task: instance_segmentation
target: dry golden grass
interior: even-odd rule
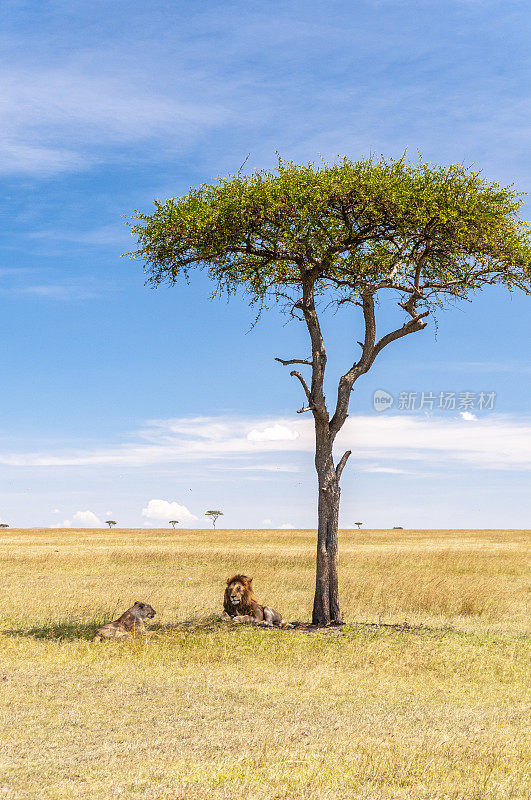
[[[252,575],[259,600],[278,607],[288,620],[310,618],[314,569],[315,531],[85,531],[13,530],[2,534],[1,714],[0,797],[9,800],[113,800],[195,800],[239,797],[248,800],[348,800],[519,800],[528,797],[528,644],[526,636],[526,576],[529,531],[346,531],[341,534],[341,600],[347,626],[326,632],[272,631],[217,623],[225,577],[240,570]],[[94,629],[137,600],[148,600],[158,612],[151,636],[130,642],[105,645],[90,642]]]

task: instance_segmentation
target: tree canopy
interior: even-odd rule
[[[218,289],[231,293],[242,286],[253,302],[265,303],[269,297],[297,302],[289,288],[300,284],[302,274],[312,275],[316,297],[333,290],[335,303],[358,299],[364,292],[390,288],[400,291],[410,313],[417,305],[441,302],[444,296],[462,297],[486,284],[503,284],[509,289],[529,289],[531,254],[529,225],[518,218],[523,196],[511,186],[504,187],[461,165],[441,166],[371,158],[354,162],[344,158],[332,164],[299,165],[279,159],[276,170],[220,178],[214,185],[204,184],[181,197],[155,203],[154,214],[136,213],[131,227],[141,246],[132,255],[143,259],[150,283],[175,282],[194,267],[207,268]]]

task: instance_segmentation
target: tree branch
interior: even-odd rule
[[[429,316],[430,312],[429,310],[419,314],[413,314],[412,318],[400,328],[385,335],[378,341],[374,348],[370,366],[371,366],[379,352],[391,342],[403,337],[404,336],[422,329],[426,327],[427,323],[422,321],[424,317]]]
[[[414,237],[410,237],[399,247],[392,260],[392,268],[388,276],[387,275],[387,280],[391,282],[393,281],[400,267],[401,262],[401,258],[409,244],[413,241]]]
[[[308,402],[310,403],[311,392],[303,376],[297,371],[294,370],[290,372],[290,376],[297,377],[301,383],[302,386],[307,398]]]
[[[284,365],[298,364],[302,364],[312,366],[312,361],[303,359],[293,359],[285,360],[277,357],[276,356],[274,360],[279,362]]]
[[[376,328],[374,304],[374,297],[372,293],[366,292],[361,296],[361,303],[363,310],[365,325],[364,343],[358,342],[362,348],[362,352],[360,360],[354,363],[348,372],[343,375],[339,381],[336,408],[329,427],[332,438],[336,436],[344,423],[347,416],[351,390],[355,380],[370,368],[376,333]]]
[[[340,379],[338,387],[338,397],[334,414],[330,422],[329,429],[333,440],[347,419],[351,391],[354,383],[359,377],[370,369],[375,359],[382,349],[390,343],[411,333],[423,329],[428,324],[422,319],[430,314],[429,310],[418,314],[414,305],[422,295],[416,285],[407,301],[398,303],[411,317],[402,327],[383,336],[379,341],[375,343],[376,329],[374,303],[374,295],[368,292],[362,295],[362,302],[365,324],[365,338],[363,344],[358,342],[362,348],[362,354],[360,360],[354,363],[349,371]],[[415,280],[418,284],[418,275]]]
[[[416,318],[417,314],[416,308],[416,304],[421,296],[420,290],[410,295],[406,302],[401,301],[397,304],[406,311],[412,318]]]
[[[299,379],[307,392],[308,401],[315,416],[328,424],[328,413],[323,388],[327,357],[323,338],[315,305],[314,286],[317,273],[314,269],[301,272],[301,278],[303,293],[300,305],[310,337],[312,349],[312,364],[311,392],[300,374],[292,371]]]
[[[351,450],[347,450],[343,455],[338,463],[336,467],[336,472],[337,480],[339,481],[343,470],[345,466],[347,461],[351,454]]]

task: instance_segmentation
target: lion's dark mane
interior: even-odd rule
[[[227,580],[227,586],[224,593],[224,602],[223,607],[229,616],[235,616],[244,615],[255,616],[258,605],[257,601],[252,589],[251,580],[246,575],[238,574]],[[240,582],[244,587],[245,591],[243,595],[240,603],[237,607],[233,606],[230,600],[230,588],[232,583]]]

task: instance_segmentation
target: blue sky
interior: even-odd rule
[[[345,154],[354,159],[372,153],[421,155],[431,161],[474,163],[487,177],[529,192],[531,183],[529,152],[530,10],[525,1],[446,0],[421,0],[266,2],[21,2],[5,0],[0,11],[2,106],[0,172],[4,187],[0,271],[0,518],[13,526],[94,525],[110,517],[124,526],[159,526],[174,516],[190,527],[203,527],[206,508],[221,507],[226,527],[315,526],[315,492],[310,421],[294,413],[301,404],[300,388],[274,359],[306,353],[305,332],[273,310],[252,330],[253,312],[238,300],[210,302],[207,278],[197,274],[189,287],[146,289],[140,263],[120,256],[134,245],[121,217],[227,172],[236,172],[249,153],[246,169],[273,167],[276,153],[300,161]],[[342,441],[355,452],[343,477],[342,524],[348,528],[360,519],[369,527],[529,527],[528,495],[531,442],[528,298],[492,290],[439,314],[437,324],[390,347],[358,385]],[[361,323],[354,313],[325,319],[330,356],[330,397],[335,379],[353,360]],[[496,392],[495,409],[399,409],[399,393],[444,392]],[[377,388],[391,392],[396,404],[384,413],[375,413],[371,397]],[[398,318],[392,304],[381,307],[381,331]]]

